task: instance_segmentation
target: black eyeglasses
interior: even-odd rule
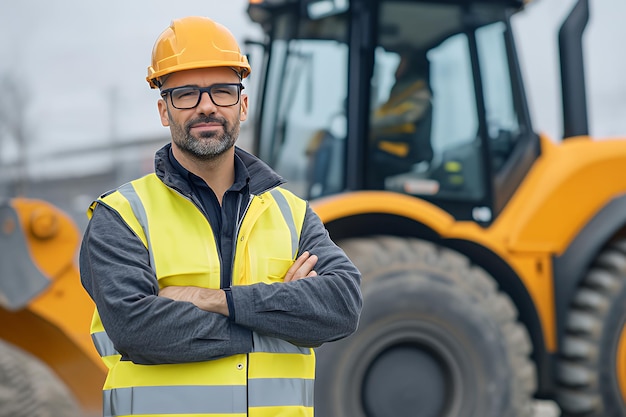
[[[200,102],[203,93],[207,92],[211,100],[216,106],[224,107],[233,106],[239,103],[241,90],[245,87],[240,83],[225,83],[221,84],[214,84],[207,87],[189,86],[183,86],[162,90],[160,94],[164,99],[167,94],[169,94],[172,106],[177,109],[191,109],[196,107]]]

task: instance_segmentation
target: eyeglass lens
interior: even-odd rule
[[[172,89],[170,93],[173,106],[180,109],[189,109],[195,107],[199,104],[202,92],[207,92],[215,105],[220,106],[231,106],[237,104],[239,100],[240,84],[216,84],[204,88],[192,86],[181,87]]]

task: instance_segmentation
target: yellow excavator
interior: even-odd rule
[[[316,415],[338,417],[531,417],[535,398],[556,401],[565,416],[608,417],[626,416],[626,138],[595,140],[588,136],[582,38],[589,14],[588,0],[578,0],[562,26],[559,37],[563,103],[564,139],[556,141],[533,131],[511,23],[531,2],[511,0],[249,0],[248,15],[264,32],[263,40],[246,42],[253,69],[251,95],[259,112],[252,121],[256,130],[253,151],[288,179],[287,187],[309,199],[332,236],[363,272],[364,307],[358,331],[347,339],[319,347],[315,399]]]
[[[94,306],[81,285],[75,260],[80,239],[78,230],[71,218],[57,208],[44,201],[20,198],[0,202],[0,323],[0,417],[58,416],[63,417],[101,416],[101,389],[106,373],[105,368],[91,341],[89,327]]]
[[[358,332],[348,338],[317,349],[316,414],[323,417],[531,417],[533,399],[555,400],[565,416],[612,417],[626,414],[626,139],[594,140],[588,136],[581,39],[588,17],[588,0],[579,0],[560,31],[565,140],[556,142],[532,129],[510,21],[527,6],[527,0],[250,0],[248,14],[266,33],[262,42],[248,42],[257,92],[251,92],[257,114],[254,151],[287,178],[293,190],[310,199],[331,234],[363,271],[364,307]],[[71,417],[101,415],[101,390],[106,371],[88,336],[93,305],[80,284],[75,261],[80,235],[69,217],[44,201],[17,198],[0,204],[0,417],[44,415]],[[405,55],[413,55],[429,97],[413,101],[419,109],[392,99]],[[380,130],[380,107],[401,123]]]

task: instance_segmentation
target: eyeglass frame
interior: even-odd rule
[[[217,83],[205,87],[201,87],[194,85],[187,85],[181,86],[165,89],[160,92],[160,95],[164,100],[166,95],[169,95],[171,104],[175,109],[182,110],[188,110],[196,108],[200,103],[202,96],[206,91],[211,101],[215,106],[222,107],[231,107],[237,105],[241,100],[241,93],[245,87],[242,83]],[[182,88],[191,88],[196,89],[199,93],[197,102],[194,106],[190,107],[181,108],[176,106],[173,102],[173,98],[171,92]],[[211,90],[216,87],[220,87],[221,86],[238,86],[237,100],[235,103],[228,105],[221,105],[216,103],[211,93]]]

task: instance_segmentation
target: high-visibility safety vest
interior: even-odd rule
[[[104,386],[104,417],[140,416],[145,417],[167,416],[172,417],[240,417],[313,416],[313,390],[315,371],[315,357],[312,349],[299,347],[285,341],[253,333],[254,351],[205,362],[153,365],[140,365],[121,360],[107,336],[96,310],[92,322],[92,339],[109,370]],[[209,222],[191,201],[162,183],[153,173],[123,186],[93,203],[90,212],[98,204],[103,204],[117,211],[149,250],[152,265],[161,287],[173,285],[220,288],[220,264],[217,248]],[[286,272],[297,256],[299,238],[306,210],[306,203],[281,187],[252,198],[238,231],[233,268],[233,285],[247,285],[258,282],[275,283],[283,280]]]

